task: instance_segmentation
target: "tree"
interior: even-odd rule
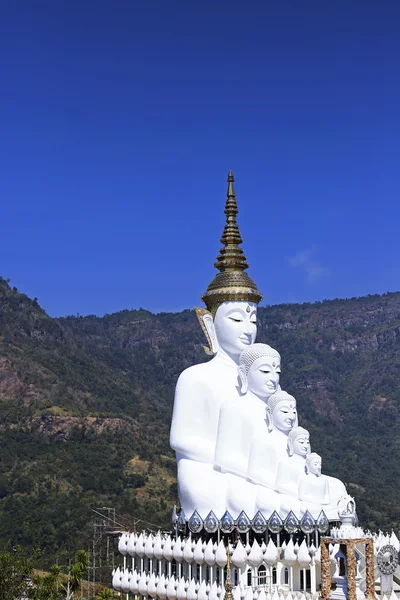
[[[86,550],[79,550],[75,556],[75,561],[70,567],[68,573],[68,589],[70,596],[67,595],[67,600],[71,597],[72,598],[73,593],[78,589],[85,574],[87,569],[88,563],[88,558]]]
[[[37,574],[32,577],[32,586],[28,593],[29,600],[61,600],[63,587],[63,576],[61,569],[58,565],[53,565],[51,568],[49,573],[44,576]]]
[[[23,556],[20,547],[14,547],[11,551],[6,549],[0,552],[0,596],[1,600],[14,600],[27,594],[31,581],[30,579],[33,571],[33,566],[32,559]]]
[[[113,600],[118,598],[118,595],[112,590],[108,588],[103,588],[101,591],[96,594],[96,600]]]
[[[27,595],[30,600],[71,600],[78,597],[75,593],[79,588],[84,574],[87,568],[88,560],[87,554],[83,549],[76,553],[74,562],[69,567],[67,574],[62,573],[61,567],[57,565],[52,566],[49,573],[44,575],[40,574],[34,574]],[[1,600],[4,599],[0,596]]]

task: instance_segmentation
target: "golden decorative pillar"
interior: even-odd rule
[[[356,600],[356,580],[357,568],[356,561],[355,544],[351,541],[347,539],[346,544],[346,561],[347,583],[347,600]]]
[[[224,599],[227,600],[233,600],[233,596],[232,591],[233,588],[231,580],[231,555],[229,543],[228,541],[227,556],[227,566],[226,564],[227,574],[225,584],[225,594]]]
[[[375,589],[374,566],[374,554],[373,539],[369,538],[366,543],[365,560],[366,558],[366,587],[365,594],[366,600],[375,600]]]
[[[321,600],[327,600],[329,597],[331,586],[330,563],[328,543],[326,543],[326,538],[321,538],[320,544],[321,550]]]

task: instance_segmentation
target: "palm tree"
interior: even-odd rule
[[[70,566],[68,570],[68,574],[66,590],[66,600],[70,600],[74,597],[74,592],[79,589],[84,575],[86,571],[88,563],[88,556],[86,550],[79,550],[75,556],[75,562]]]
[[[58,565],[53,565],[50,569],[49,573],[43,576],[37,574],[32,577],[32,585],[28,592],[28,598],[31,600],[59,600],[60,596],[60,592],[63,587],[63,577],[61,569]]]

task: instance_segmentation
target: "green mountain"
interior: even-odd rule
[[[37,303],[0,280],[0,537],[26,547],[43,546],[45,562],[84,546],[91,539],[92,508],[109,506],[132,519],[140,518],[156,526],[169,526],[172,506],[177,500],[174,456],[167,444],[175,384],[181,370],[207,358],[203,351],[204,338],[193,311],[153,314],[144,310],[126,310],[100,318],[94,316],[51,319]],[[379,296],[259,308],[258,340],[275,346],[282,355],[282,387],[296,396],[301,424],[310,430],[312,447],[323,456],[323,471],[344,480],[357,502],[360,523],[371,528],[398,527],[400,518],[400,428],[400,292]]]

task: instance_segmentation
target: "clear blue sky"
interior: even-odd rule
[[[52,315],[103,313],[141,306],[153,311],[174,311],[199,305],[199,297],[213,276],[223,226],[227,171],[233,169],[240,212],[238,217],[251,274],[268,303],[298,302],[400,290],[400,2],[396,0],[256,0],[179,0],[21,0],[2,3],[0,15],[0,274],[39,302]]]

